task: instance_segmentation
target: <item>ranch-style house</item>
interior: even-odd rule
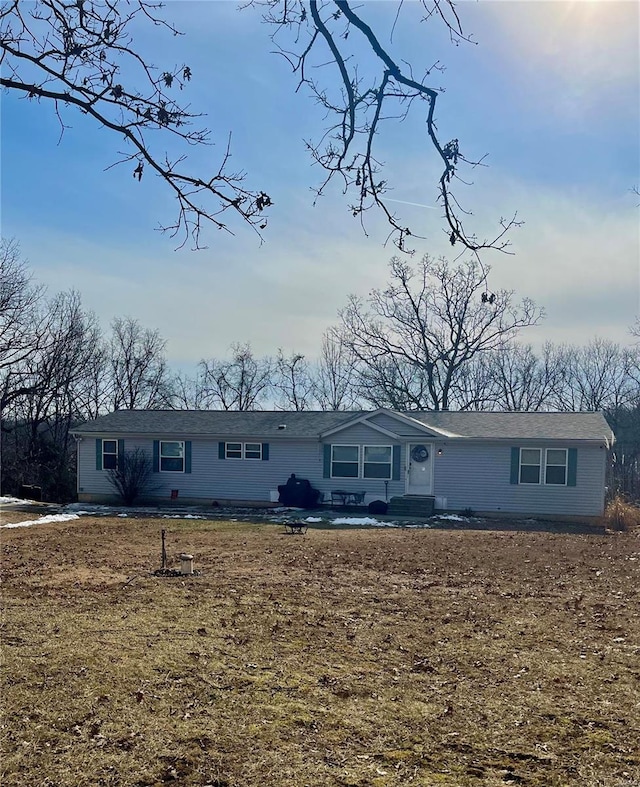
[[[120,410],[76,427],[79,501],[99,503],[119,502],[107,471],[116,468],[125,452],[139,448],[147,452],[153,467],[152,482],[143,502],[163,503],[175,500],[184,505],[277,503],[279,487],[294,473],[297,478],[308,479],[324,503],[390,501],[399,511],[422,513],[471,509],[480,514],[590,519],[603,515],[607,450],[613,444],[613,434],[601,412],[398,412],[383,408],[373,411],[246,411]]]

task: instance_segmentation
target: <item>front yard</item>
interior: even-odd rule
[[[1,530],[3,591],[2,786],[20,787],[171,784],[226,787],[322,785],[444,785],[448,787],[514,785],[640,785],[640,625],[637,614],[640,582],[640,541],[637,534],[586,535],[531,532],[370,529],[310,529],[305,537],[285,535],[283,525],[183,519],[84,517],[80,520]],[[160,565],[160,528],[166,528],[169,558],[190,551],[200,575],[162,579],[150,573]]]

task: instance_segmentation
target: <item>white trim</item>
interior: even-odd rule
[[[544,457],[544,485],[546,486],[559,487],[568,486],[568,448],[545,448]],[[564,483],[561,484],[557,483],[549,483],[547,480],[547,468],[548,466],[547,455],[549,451],[563,451],[565,455],[564,470]],[[564,465],[552,464],[551,467],[561,467]]]
[[[560,447],[547,446],[543,447],[539,445],[533,446],[519,446],[518,485],[529,487],[537,486],[552,487],[568,487],[568,454],[569,450],[566,446]],[[548,468],[547,456],[549,451],[563,451],[565,456],[564,470],[565,472],[565,479],[563,484],[547,482],[547,466]],[[521,481],[521,470],[523,466],[522,459],[522,450],[534,450],[539,452],[540,460],[539,465],[529,464],[525,464],[526,467],[532,467],[539,466],[540,470],[538,482]],[[562,467],[563,465],[549,465],[552,467]]]
[[[108,438],[101,438],[101,450],[102,462],[101,460],[102,467],[102,471],[109,470],[118,470],[118,439]],[[111,442],[115,443],[115,452],[107,452],[106,455],[109,456],[115,456],[115,466],[112,468],[105,468],[105,442]]]
[[[356,480],[361,478],[361,445],[353,443],[341,444],[334,444],[329,444],[331,449],[330,460],[330,471],[329,478],[343,480],[356,479]],[[356,476],[333,476],[333,466],[334,462],[333,455],[333,451],[334,447],[348,447],[352,448],[354,447],[358,449],[358,455],[357,464],[358,472]],[[346,464],[354,464],[353,460],[351,461],[344,461],[339,463]]]
[[[244,442],[242,441],[224,441],[225,451],[225,460],[236,461],[261,461],[263,458],[263,443],[260,441],[253,441]],[[255,446],[259,446],[259,457],[246,457],[247,445]],[[240,446],[240,456],[228,456],[228,445]]]
[[[158,439],[158,472],[163,473],[168,473],[173,474],[180,473],[184,474],[186,471],[186,440],[166,440]],[[163,443],[177,443],[182,445],[182,457],[171,457],[167,456],[163,457],[162,450]],[[162,458],[169,459],[175,459],[182,458],[182,470],[162,470]]]
[[[544,449],[538,446],[532,446],[530,447],[519,447],[518,483],[518,485],[531,486],[538,486],[543,485],[544,473],[544,467],[543,463],[544,453]],[[537,451],[539,455],[539,462],[535,464],[528,463],[523,466],[530,467],[539,467],[539,480],[536,482],[526,481],[522,481],[522,466],[523,468],[522,455],[522,451]]]
[[[449,438],[463,437],[465,436],[439,428],[432,425],[428,425],[418,419],[408,415],[391,410],[389,414],[396,418],[409,424],[420,428],[431,436],[437,436]]]
[[[243,459],[247,461],[257,461],[263,459],[263,442],[247,442],[243,444]],[[259,450],[259,456],[247,457],[246,454],[248,445],[254,446],[258,446]],[[250,449],[255,453],[255,449]]]
[[[331,451],[330,456],[330,471],[329,478],[338,480],[353,479],[371,481],[393,481],[393,444],[365,444],[349,443],[343,444],[327,443],[330,447]],[[334,447],[346,447],[358,449],[358,472],[357,476],[337,476],[333,475],[333,467],[334,463],[351,464],[355,464],[355,461],[343,460],[334,460],[333,455],[333,451]],[[385,448],[390,450],[390,458],[389,462],[365,462],[365,452],[367,448]],[[366,477],[364,474],[364,468],[365,464],[389,465],[389,475],[387,478],[377,477]]]
[[[360,423],[366,423],[369,427],[377,430],[395,439],[405,439],[412,436],[395,434],[389,431],[384,428],[370,422],[372,418],[382,414],[387,415],[401,422],[415,427],[430,437],[459,437],[460,435],[423,423],[417,419],[399,412],[385,408],[378,408],[377,410],[363,413],[352,419],[340,425],[321,433],[320,436],[323,439],[335,433],[356,425]]]
[[[389,481],[393,480],[393,445],[389,445],[385,444],[381,445],[363,444],[362,446],[361,473],[362,480],[376,480]],[[365,456],[367,448],[382,448],[389,449],[390,453],[390,457],[389,462],[374,462],[365,460]],[[389,465],[389,473],[388,477],[372,476],[365,476],[365,464],[374,465]]]

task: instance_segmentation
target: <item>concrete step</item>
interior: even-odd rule
[[[394,516],[401,516],[430,517],[434,514],[435,496],[403,496],[401,497],[394,497],[390,499],[388,510],[388,514]]]

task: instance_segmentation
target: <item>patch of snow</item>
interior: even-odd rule
[[[121,513],[117,514],[117,517],[122,518],[127,518],[128,516],[128,514],[126,513]]]
[[[88,516],[94,514],[98,511],[112,513],[114,509],[113,506],[103,506],[91,503],[68,503],[70,504],[65,506],[65,511],[74,511],[79,514],[84,514]]]
[[[370,517],[339,517],[331,520],[335,524],[367,525],[373,525],[384,526],[387,524]]]
[[[433,518],[441,520],[457,521],[464,522],[468,522],[469,518],[454,514],[443,514],[441,515],[435,515]]]
[[[26,527],[34,525],[44,524],[56,522],[61,522],[79,519],[79,514],[53,514],[51,515],[46,515],[35,520],[24,521],[0,526],[3,528],[17,528]]]
[[[306,522],[313,523],[324,521],[321,517],[313,517],[309,516],[311,517],[307,517],[303,520]]]
[[[21,503],[30,502],[24,500],[8,496],[0,496],[0,505],[6,504],[10,504]]]
[[[189,514],[175,514],[169,515],[164,513],[161,518],[164,519],[194,519],[201,520],[206,518],[204,516]]]

